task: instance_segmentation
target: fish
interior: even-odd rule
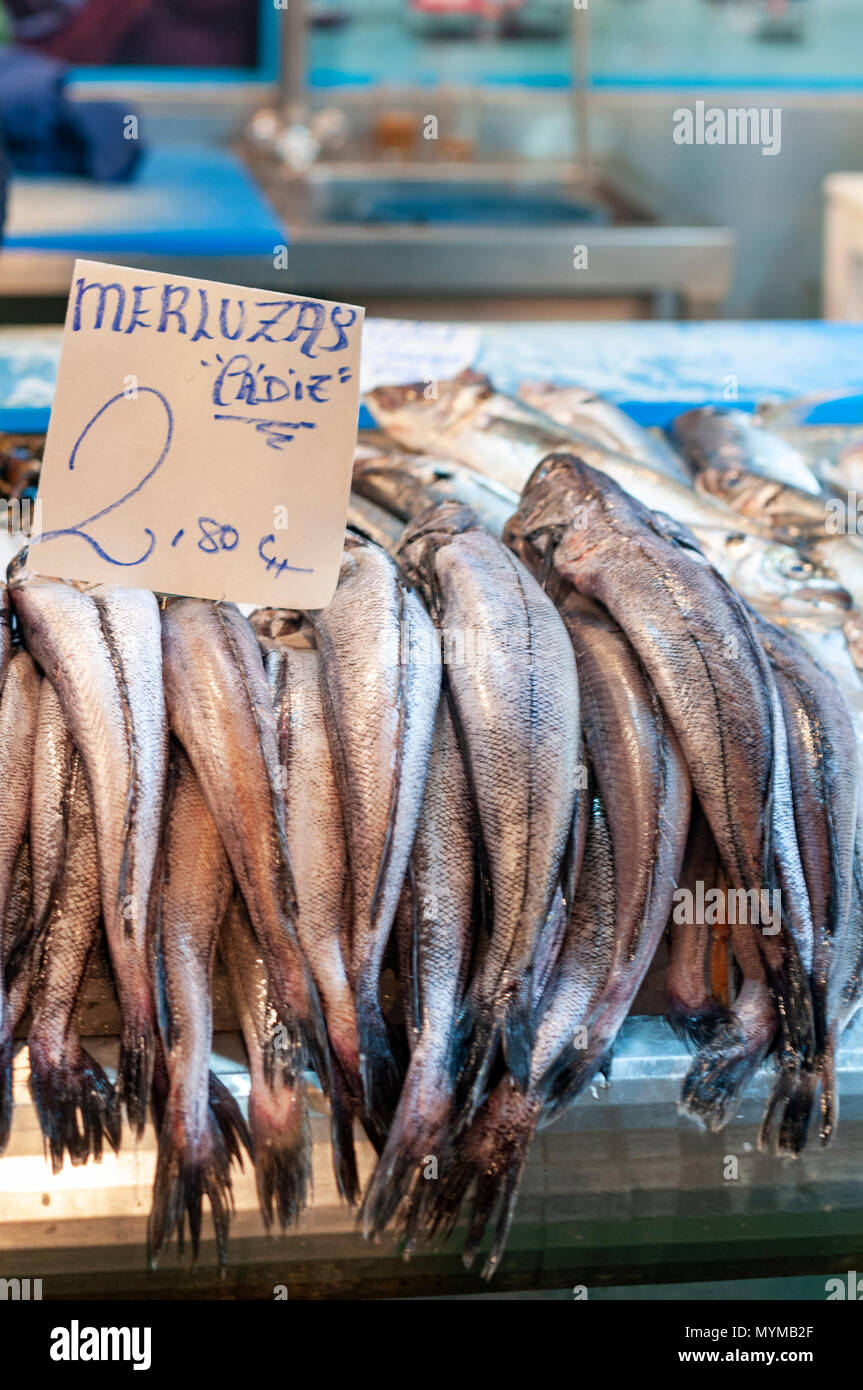
[[[20,847],[13,872],[3,932],[4,944],[1,952],[6,961],[5,980],[8,1014],[14,1034],[26,1012],[37,976],[43,937],[35,934],[32,900],[31,854],[29,840],[25,838]]]
[[[232,1206],[231,1161],[242,1163],[242,1148],[251,1148],[251,1139],[239,1108],[227,1089],[209,1073],[212,1038],[212,978],[220,931],[234,885],[225,851],[197,779],[185,754],[175,745],[171,755],[157,886],[153,898],[156,993],[160,1031],[170,1085],[159,1125],[157,1161],[148,1231],[149,1264],[154,1268],[164,1245],[175,1230],[182,1250],[185,1224],[188,1219],[194,1260],[198,1254],[202,1222],[202,1201],[207,1196],[213,1218],[219,1264],[226,1262],[228,1231]]]
[[[13,1101],[12,1094],[13,1018],[7,995],[6,974],[10,949],[15,943],[9,941],[7,919],[19,856],[28,831],[34,750],[36,738],[40,675],[30,655],[19,649],[9,660],[0,697],[0,855],[0,941],[4,956],[0,963],[0,1155],[5,1148],[10,1134]]]
[[[593,443],[627,456],[684,485],[691,485],[691,472],[664,434],[651,431],[640,425],[618,406],[588,388],[576,386],[561,386],[545,382],[525,382],[519,388],[519,398],[538,411]]]
[[[782,613],[816,614],[830,610],[850,611],[853,602],[852,595],[832,570],[806,548],[808,542],[802,542],[800,547],[775,540],[695,526],[691,529],[703,554],[734,589],[762,614],[777,620]]]
[[[326,1089],[329,1085],[329,1046],[318,997],[296,934],[297,895],[285,830],[284,801],[276,786],[278,775],[278,742],[273,703],[257,638],[250,624],[234,605],[191,598],[170,600],[161,616],[165,695],[171,728],[186,752],[220,836],[266,961],[269,987],[297,1069],[312,1065]]]
[[[332,1122],[333,1162],[339,1190],[348,1202],[356,1202],[359,1190],[351,1117],[360,1110],[361,1092],[357,1016],[349,973],[351,890],[344,825],[325,721],[321,683],[320,656],[307,627],[297,626],[297,617],[274,610],[259,610],[249,617],[262,647],[275,710],[286,835],[296,886],[298,939],[313,976],[325,1018],[332,1056]]]
[[[518,494],[471,470],[444,458],[423,454],[381,453],[367,448],[356,452],[352,482],[353,491],[407,523],[433,502],[454,500],[470,507],[491,534],[499,537],[518,500]]]
[[[280,1019],[280,1005],[273,997],[264,957],[240,894],[234,893],[223,923],[220,943],[247,1052],[251,1084],[248,1113],[260,1210],[268,1231],[276,1219],[283,1231],[297,1221],[308,1203],[311,1186],[311,1139],[305,1090]]]
[[[691,919],[672,911],[669,927],[669,963],[666,980],[668,1021],[676,1035],[696,1051],[711,1039],[720,1024],[728,1020],[727,1002],[715,998],[710,987],[707,967],[711,941],[711,925],[705,921],[706,912],[696,912]],[[680,889],[692,895],[693,905],[698,903],[697,884],[702,883],[705,895],[720,886],[721,872],[718,852],[708,823],[697,801],[693,807],[688,839],[680,879]]]
[[[520,494],[535,467],[552,451],[570,449],[592,467],[605,473],[648,508],[670,513],[679,523],[764,536],[770,533],[765,527],[687,485],[629,457],[582,438],[521,402],[496,392],[487,378],[470,370],[449,381],[437,383],[437,398],[427,399],[424,386],[379,387],[366,396],[368,408],[382,429],[405,449],[444,456],[475,471],[511,493]]]
[[[111,1084],[102,1067],[80,1044],[77,1015],[87,968],[101,935],[101,904],[94,817],[82,756],[60,732],[63,719],[53,687],[44,679],[38,713],[52,716],[44,733],[39,725],[31,823],[37,832],[56,809],[56,804],[43,809],[39,801],[49,774],[54,792],[62,795],[63,824],[56,830],[51,848],[55,853],[59,842],[60,871],[50,886],[39,977],[34,993],[28,1043],[30,1068],[29,1085],[54,1173],[61,1171],[66,1153],[74,1166],[100,1160],[106,1143],[116,1154],[120,1146],[121,1122]],[[65,749],[66,767],[43,754],[42,737]],[[34,864],[38,863],[38,834],[32,839]]]
[[[834,679],[819,669],[793,636],[760,619],[755,628],[773,669],[782,704],[788,738],[796,830],[815,929],[810,977],[816,1032],[816,1065],[820,1076],[821,1143],[828,1143],[835,1128],[836,1090],[834,1071],[839,1019],[831,1007],[829,984],[837,958],[841,959],[849,923],[853,879],[858,800],[858,778],[854,731],[847,708]]]
[[[729,925],[733,953],[741,972],[741,983],[730,1009],[718,1018],[709,1035],[700,1040],[692,1063],[682,1085],[679,1109],[711,1132],[719,1132],[736,1111],[741,1095],[775,1043],[779,1022],[776,1004],[751,924],[735,922]],[[765,1119],[772,1119],[775,1108],[786,1093],[781,1086],[773,1090]]]
[[[411,855],[412,951],[414,959],[411,1015],[415,1042],[390,1132],[365,1196],[362,1213],[365,1235],[374,1237],[386,1227],[402,1199],[412,1200],[407,1226],[412,1233],[421,1225],[426,1185],[422,1172],[431,1157],[440,1165],[447,1145],[458,1073],[456,1051],[458,1015],[471,957],[477,853],[474,805],[459,744],[446,699],[440,698],[421,812]]]
[[[446,686],[474,792],[491,887],[492,930],[465,1004],[464,1028],[473,1038],[473,1060],[468,1069],[480,1077],[499,1035],[515,1083],[524,1088],[529,1077],[532,1040],[531,999],[533,961],[538,937],[550,911],[572,829],[578,791],[578,759],[581,746],[579,692],[575,658],[567,630],[550,599],[517,557],[479,525],[474,513],[454,502],[431,507],[406,529],[398,556],[412,579],[421,586],[439,627],[454,640],[446,665]]]
[[[863,609],[863,549],[853,537],[839,534],[830,534],[817,540],[810,537],[801,547],[804,556],[818,565],[828,574],[833,575],[838,583],[849,593],[855,609]]]
[[[720,500],[744,516],[766,522],[785,539],[810,536],[823,537],[829,514],[829,499],[814,496],[809,492],[777,480],[745,472],[739,469],[707,467],[699,472],[695,479],[695,490]]]
[[[365,1109],[374,1124],[385,1131],[393,1115],[401,1080],[378,996],[383,957],[392,930],[422,802],[441,681],[434,629],[421,600],[390,558],[378,547],[348,534],[336,594],[327,608],[309,613],[320,655],[324,715],[344,822],[353,896],[350,970],[355,992],[361,1084]]]
[[[756,475],[800,490],[814,497],[822,496],[821,483],[801,452],[762,423],[758,417],[738,408],[719,406],[704,406],[685,411],[675,417],[671,427],[671,435],[695,469],[730,469]]]
[[[372,500],[352,489],[350,496],[346,524],[351,531],[372,542],[389,553],[396,548],[403,528],[397,519],[389,512]]]
[[[814,1053],[814,1019],[805,957],[811,946],[813,928],[794,829],[785,728],[775,684],[744,604],[706,561],[685,529],[651,513],[609,480],[572,455],[555,454],[538,468],[522,500],[520,521],[526,535],[538,549],[548,547],[557,572],[580,591],[604,604],[624,629],[654,685],[686,759],[692,783],[719,849],[724,870],[733,888],[758,895],[780,884],[788,929],[773,935],[755,932],[771,989],[775,990],[783,1028],[782,1069],[776,1083],[784,1098],[779,1143],[782,1151],[799,1151],[808,1122],[806,1068]]]
[[[66,721],[82,757],[93,798],[102,912],[122,1012],[122,1035],[116,1087],[132,1127],[140,1138],[146,1122],[155,1061],[156,1025],[150,971],[149,902],[159,838],[167,761],[167,723],[164,703],[158,603],[149,591],[98,585],[87,588],[30,574],[22,567],[10,585],[13,605],[27,646],[55,688]]]
[[[466,1196],[471,1193],[471,1211],[463,1258],[469,1268],[476,1257],[487,1223],[496,1216],[492,1247],[483,1270],[483,1278],[491,1279],[500,1261],[511,1224],[529,1146],[539,1122],[545,1117],[553,1089],[576,1049],[589,1037],[587,1022],[608,977],[615,948],[617,893],[611,832],[595,784],[587,786],[586,841],[579,885],[556,966],[536,1006],[536,1033],[527,1088],[519,1088],[511,1074],[505,1075],[483,1099],[467,1127],[457,1130],[441,1168],[440,1179],[424,1217],[423,1239],[451,1231]]]

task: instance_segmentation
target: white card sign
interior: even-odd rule
[[[76,261],[41,476],[42,538],[29,549],[29,569],[48,575],[270,606],[325,607],[335,591],[341,558],[358,418],[360,349],[363,309],[352,306],[87,261]]]

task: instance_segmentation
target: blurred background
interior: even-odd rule
[[[863,206],[855,174],[863,158],[863,7],[858,0],[289,0],[28,0],[0,0],[0,129],[9,181],[5,236],[0,262],[0,314],[5,322],[58,322],[75,253],[358,301],[381,313],[427,318],[857,318],[863,283],[855,237]],[[710,139],[711,113],[735,110],[770,144]],[[681,111],[693,113],[692,144],[678,140]]]

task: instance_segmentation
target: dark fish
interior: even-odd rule
[[[523,1089],[528,1083],[532,1042],[532,972],[538,938],[552,906],[572,828],[577,791],[580,738],[578,682],[571,641],[553,604],[518,558],[485,531],[467,507],[444,503],[423,514],[407,530],[399,553],[411,576],[423,587],[438,624],[455,642],[446,665],[446,683],[475,798],[491,886],[493,910],[491,934],[473,976],[466,1004],[465,1024],[474,1037],[472,1067],[486,1063],[500,1034],[510,1072]]]
[[[9,588],[27,646],[55,688],[68,726],[82,756],[93,799],[103,917],[121,1004],[122,1031],[117,1090],[134,1129],[140,1136],[146,1121],[155,1057],[156,1025],[149,966],[148,909],[161,823],[167,753],[167,726],[164,701],[158,604],[152,592],[99,586],[84,590],[65,582],[30,575],[21,570]]]
[[[219,1261],[224,1265],[232,1203],[231,1160],[242,1162],[241,1149],[251,1145],[246,1125],[232,1096],[209,1072],[212,1037],[212,977],[219,935],[232,890],[232,879],[226,855],[196,777],[184,753],[175,745],[168,782],[158,882],[154,895],[156,986],[160,1029],[170,1083],[164,1112],[160,1117],[158,1155],[148,1233],[149,1260],[154,1266],[162,1248],[175,1230],[182,1249],[185,1222],[188,1218],[194,1258],[199,1251],[203,1196],[208,1198],[215,1228]]]
[[[344,821],[353,892],[352,975],[356,1003],[361,1080],[366,1111],[376,1126],[387,1126],[395,1107],[400,1081],[379,999],[379,983],[383,958],[395,917],[422,800],[441,679],[434,629],[419,597],[404,581],[392,560],[377,547],[350,535],[346,539],[338,589],[328,608],[310,614],[320,654],[324,712]]]
[[[259,1202],[265,1224],[270,1230],[275,1216],[282,1230],[298,1220],[307,1203],[311,1181],[311,1139],[304,1086],[284,1026],[280,1020],[280,1007],[273,997],[264,958],[241,899],[236,893],[231,901],[221,934],[221,952],[224,957],[248,1055],[251,1083],[248,1112]]]
[[[12,1111],[12,1066],[14,1022],[6,991],[7,950],[15,945],[8,938],[7,915],[14,886],[16,865],[28,831],[40,677],[31,657],[25,651],[19,651],[9,661],[0,701],[0,921],[3,958],[0,962],[0,1153],[4,1151],[9,1135]]]

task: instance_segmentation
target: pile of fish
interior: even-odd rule
[[[722,1128],[762,1063],[773,1075],[759,1141],[795,1156],[815,1130],[826,1144],[837,1127],[836,1044],[863,999],[863,805],[858,798],[863,689],[857,666],[863,547],[823,525],[832,492],[803,457],[740,411],[692,411],[677,422],[675,447],[584,390],[532,385],[515,401],[468,372],[428,396],[422,388],[379,388],[367,402],[381,430],[358,448],[344,555],[336,597],[324,611],[267,610],[40,578],[18,557],[2,592],[0,728],[0,1150],[9,1138],[13,1037],[27,1035],[32,1095],[55,1171],[119,1147],[123,1115],[138,1136],[151,1116],[159,1138],[149,1237],[151,1259],[187,1226],[197,1252],[205,1196],[225,1260],[234,1164],[251,1155],[264,1222],[289,1227],[308,1203],[311,1169],[306,1077],[312,1071],[329,1102],[334,1177],[371,1238],[395,1228],[407,1249],[450,1232],[466,1209],[465,1260],[472,1263],[491,1224],[486,1276],[500,1263],[532,1135],[610,1068],[616,1038],[664,936],[669,936],[668,1019],[693,1052],[680,1107],[712,1131]],[[114,1080],[81,1047],[77,1009],[88,964],[105,934],[123,1022]],[[251,1088],[247,1118],[210,1070],[213,970],[222,957],[248,1054]],[[354,1142],[362,1129],[378,1159],[362,1192]]]

